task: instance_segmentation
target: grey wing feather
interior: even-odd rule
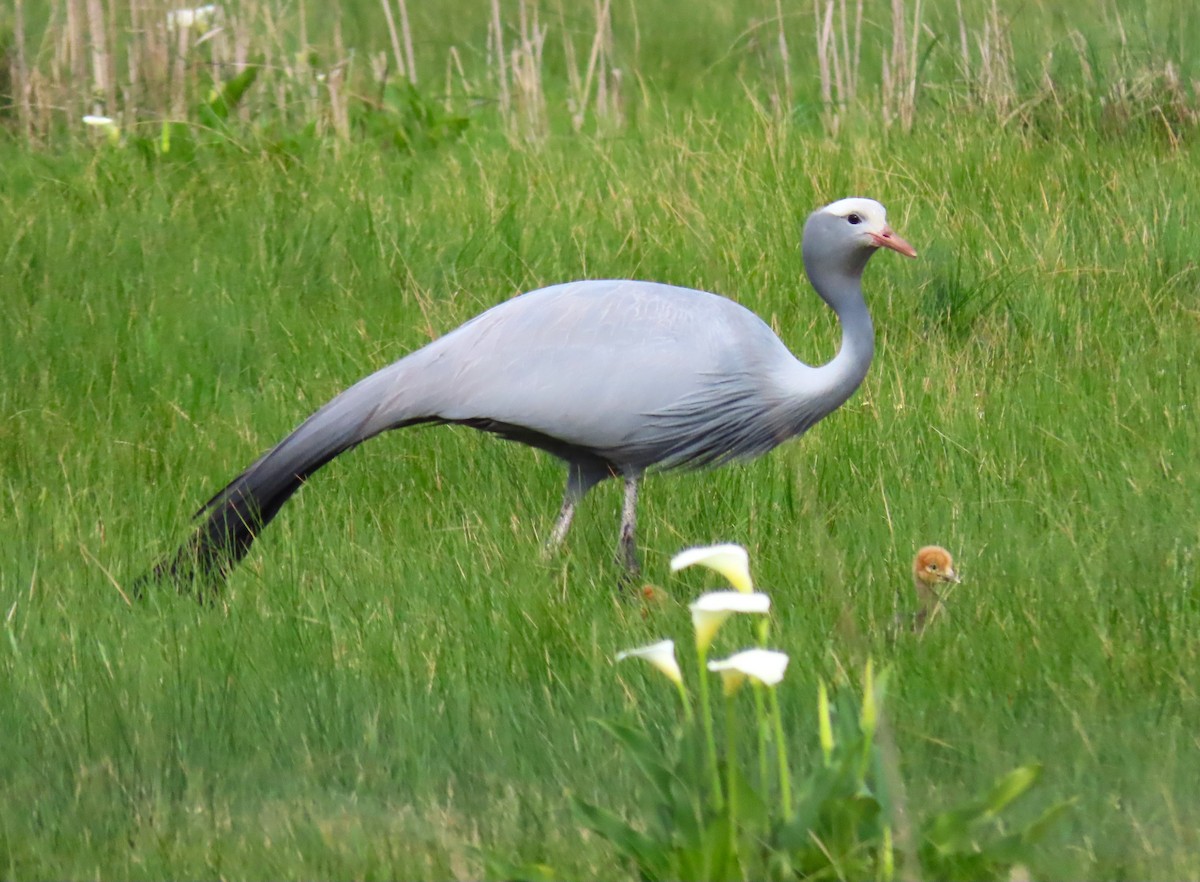
[[[641,448],[659,468],[702,468],[762,455],[785,441],[806,431],[824,415],[817,407],[806,407],[785,399],[771,400],[762,388],[761,377],[733,375],[710,378],[693,392],[666,408],[646,415],[644,424],[630,447]]]

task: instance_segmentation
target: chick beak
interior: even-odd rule
[[[908,257],[915,258],[917,253],[913,246],[896,234],[890,227],[885,225],[880,233],[871,233],[872,240],[877,247],[888,248]]]

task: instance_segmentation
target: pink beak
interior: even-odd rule
[[[891,249],[910,258],[915,258],[918,254],[911,244],[894,233],[890,227],[885,226],[880,234],[872,233],[871,235],[875,245]]]

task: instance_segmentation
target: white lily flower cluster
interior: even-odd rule
[[[686,549],[671,560],[671,569],[677,571],[697,564],[721,573],[736,590],[705,593],[690,605],[697,649],[708,670],[721,674],[725,693],[730,696],[748,678],[771,688],[781,682],[789,660],[785,653],[763,648],[753,648],[736,653],[723,660],[707,661],[707,652],[717,632],[727,619],[734,614],[767,614],[770,608],[770,599],[766,594],[754,591],[746,549],[739,545],[724,544]],[[615,656],[618,661],[628,658],[642,658],[662,672],[678,686],[682,684],[682,676],[675,654],[674,641],[666,640],[647,646],[624,651]]]

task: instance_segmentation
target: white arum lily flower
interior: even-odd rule
[[[120,135],[120,131],[114,120],[107,116],[91,115],[85,115],[82,119],[84,125],[102,130],[106,135],[110,143],[115,144],[119,141]]]
[[[668,639],[646,646],[627,650],[620,652],[616,655],[616,661],[621,661],[627,658],[641,658],[655,667],[677,685],[682,684],[682,673],[676,659],[674,641]]]
[[[753,590],[753,583],[750,575],[748,555],[745,548],[736,544],[720,544],[718,545],[691,548],[677,554],[671,561],[671,571],[677,571],[695,565],[700,565],[715,571],[724,576],[737,591],[750,594]]]
[[[698,650],[706,652],[716,633],[727,618],[734,613],[766,614],[770,607],[770,597],[761,593],[744,593],[737,591],[722,591],[704,594],[690,606]]]
[[[790,658],[783,652],[758,648],[754,648],[737,653],[724,660],[707,662],[708,670],[721,673],[725,695],[732,695],[748,677],[772,688],[782,680]]]
[[[209,4],[202,6],[168,11],[166,20],[168,31],[192,29],[202,29],[212,20],[216,12],[216,4]]]

